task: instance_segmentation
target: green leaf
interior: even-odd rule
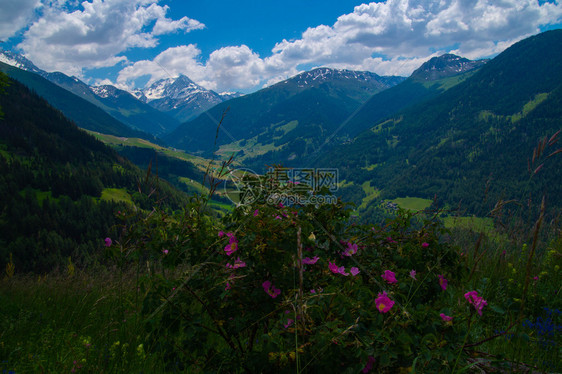
[[[490,309],[499,314],[503,314],[502,315],[506,313],[504,309],[498,306],[494,305],[489,305]]]

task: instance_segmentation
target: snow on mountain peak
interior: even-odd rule
[[[44,72],[38,68],[29,60],[23,56],[19,54],[8,51],[0,50],[0,62],[16,67],[20,69],[37,73]]]

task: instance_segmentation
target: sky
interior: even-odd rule
[[[453,53],[470,59],[491,58],[521,39],[546,30],[562,28],[562,3],[558,0],[381,0],[373,2],[346,0],[199,0],[0,0],[0,47],[23,54],[45,71],[58,71],[75,76],[91,84],[112,84],[120,88],[131,90],[150,84],[160,79],[185,75],[204,87],[218,92],[233,91],[249,93],[315,67],[323,66],[341,69],[369,71],[382,75],[396,75],[407,76],[429,58],[446,53]]]

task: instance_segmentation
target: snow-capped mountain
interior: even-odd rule
[[[0,61],[26,71],[37,74],[77,96],[95,105],[124,124],[134,129],[139,130],[158,136],[170,131],[179,125],[178,121],[171,117],[138,100],[130,94],[113,86],[104,86],[92,87],[75,77],[70,77],[60,72],[47,72],[36,67],[30,60],[19,54],[8,51],[0,51]]]
[[[243,96],[245,95],[239,92],[222,92],[218,94],[223,98],[223,101],[226,101]]]
[[[397,84],[404,80],[404,77],[390,76],[380,76],[374,73],[365,71],[360,71],[344,70],[328,68],[322,67],[324,68],[317,68],[297,75],[281,83],[285,84],[291,82],[302,88],[303,87],[312,86],[328,82],[339,81],[343,82],[347,81],[355,83],[359,82],[364,82],[370,86],[370,89],[384,89]]]
[[[223,125],[236,139],[250,141],[264,148],[271,149],[282,145],[302,153],[310,152],[324,142],[332,134],[371,96],[403,81],[405,77],[396,77],[380,76],[374,73],[324,68],[316,68],[250,94],[217,105],[206,111],[206,115],[201,115],[188,122],[184,123],[163,139],[173,146],[193,152],[210,152],[218,145],[225,145],[232,142],[232,138],[221,131],[216,139],[216,122],[229,107],[230,109]],[[278,159],[287,161],[294,151]],[[342,131],[340,136],[347,136]]]
[[[485,64],[489,60],[471,60],[452,54],[445,54],[438,57],[431,58],[431,59],[423,64],[411,74],[411,78],[419,80],[431,81],[467,72],[478,68]]]
[[[36,73],[44,73],[44,71],[38,68],[29,60],[20,54],[9,51],[0,50],[0,62],[16,67],[20,69]]]
[[[154,108],[168,114],[182,122],[186,121],[195,117],[206,110],[219,103],[224,102],[226,98],[197,84],[184,75],[180,75],[179,77],[162,79],[155,82],[149,86],[143,89],[130,92],[141,101],[150,105]]]

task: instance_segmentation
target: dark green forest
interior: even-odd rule
[[[385,119],[350,142],[323,156],[318,163],[324,167],[339,167],[340,177],[359,185],[365,181],[382,190],[381,199],[411,196],[433,199],[437,197],[440,206],[449,205],[455,208],[460,203],[465,212],[484,216],[501,200],[517,200],[518,204],[525,205],[531,197],[536,203],[544,193],[550,207],[562,209],[562,157],[553,154],[561,147],[556,142],[556,134],[562,127],[562,50],[551,46],[562,45],[562,30],[554,30],[519,42],[489,62],[470,78],[434,98],[406,109]],[[349,190],[349,197],[361,197],[357,187]],[[532,152],[543,143],[539,152]]]
[[[23,271],[48,272],[71,256],[77,264],[95,260],[95,253],[102,247],[104,238],[111,232],[115,222],[115,212],[124,208],[123,204],[100,199],[102,192],[107,187],[127,190],[136,208],[150,210],[158,197],[154,194],[149,198],[149,192],[153,189],[154,177],[149,178],[129,161],[120,156],[114,151],[80,129],[42,99],[16,81],[10,80],[4,94],[0,96],[0,105],[5,113],[0,123],[0,266],[4,267],[11,252],[15,263]],[[165,205],[177,209],[188,200],[161,180],[159,188],[166,191]]]

